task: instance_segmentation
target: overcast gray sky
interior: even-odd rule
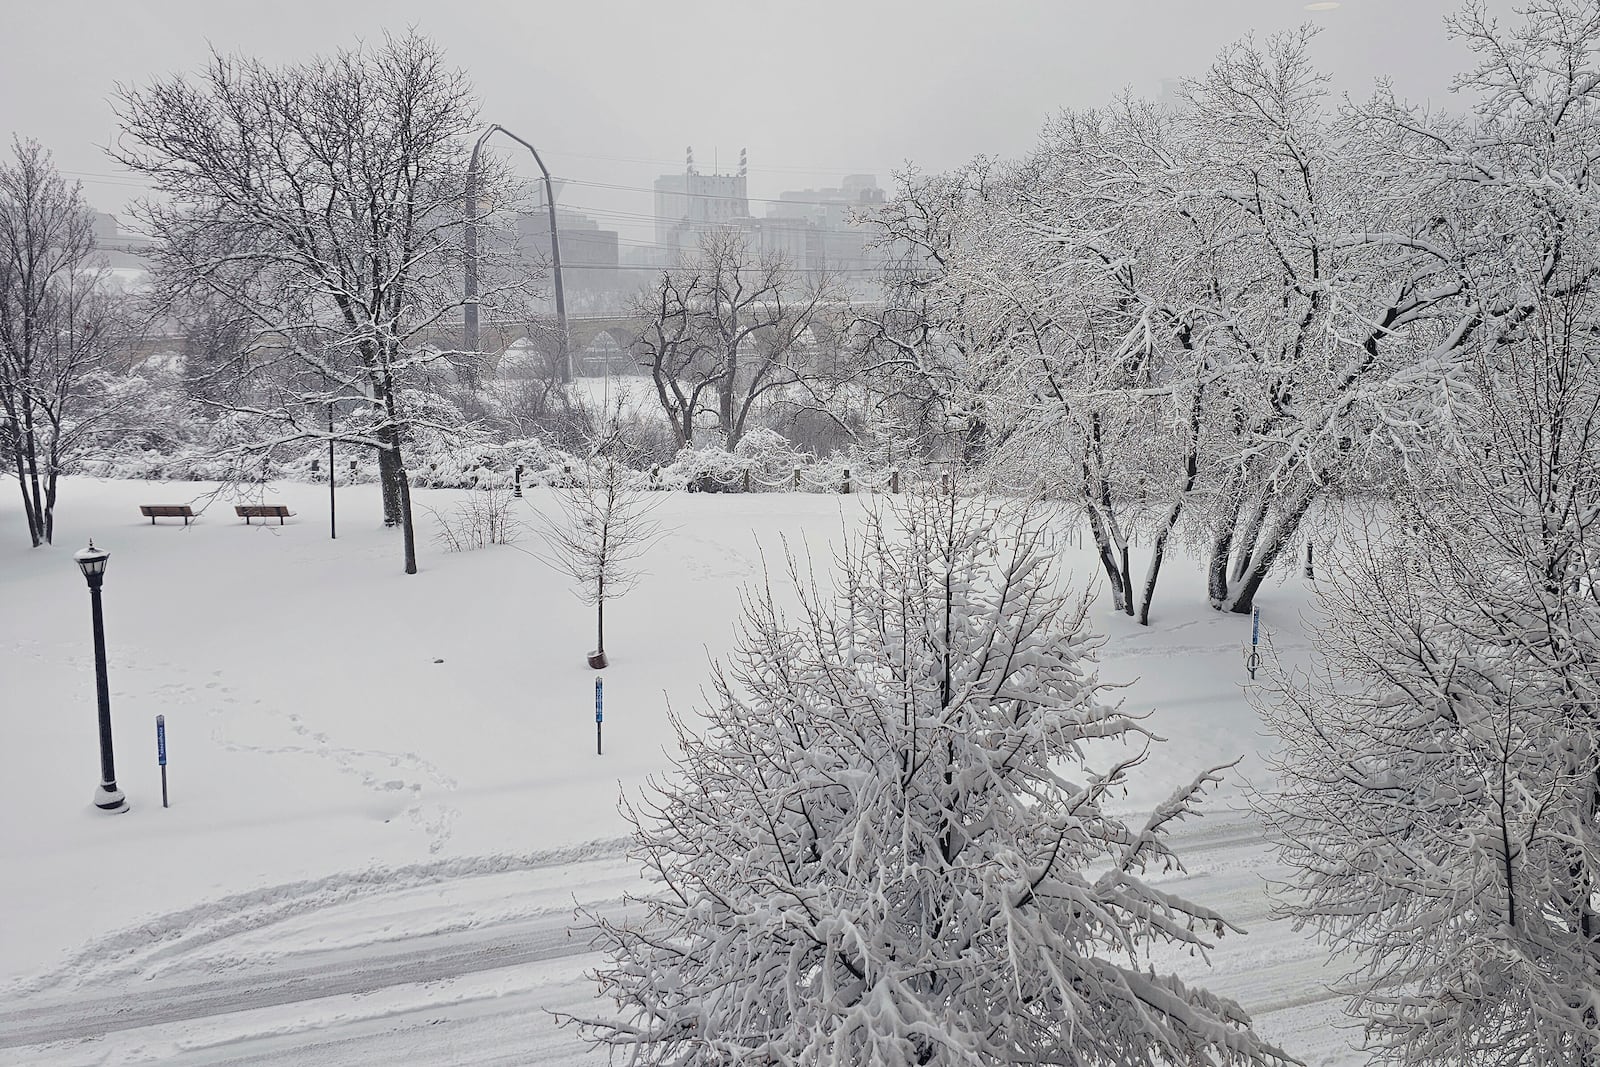
[[[137,190],[101,152],[115,134],[108,105],[115,85],[202,66],[209,46],[284,63],[413,25],[439,42],[475,80],[485,120],[503,124],[539,146],[553,172],[584,182],[647,188],[656,174],[680,168],[688,144],[702,169],[732,170],[741,146],[750,150],[752,197],[771,197],[785,189],[835,184],[844,173],[875,172],[882,184],[907,159],[936,170],[981,153],[1009,156],[1028,149],[1045,117],[1061,107],[1099,105],[1124,86],[1155,97],[1162,78],[1198,74],[1221,45],[1251,32],[1262,36],[1309,20],[1324,28],[1315,53],[1340,90],[1360,91],[1385,74],[1410,98],[1447,105],[1449,77],[1465,63],[1465,50],[1447,39],[1442,21],[1458,0],[1345,0],[1334,10],[1310,12],[1304,0],[818,0],[805,3],[723,0],[534,2],[439,0],[282,0],[245,5],[207,0],[83,4],[6,1],[4,13],[11,44],[0,70],[0,132],[35,137],[54,151],[59,166],[82,180],[94,205],[115,212]],[[561,201],[635,237],[647,232],[651,201],[645,192],[577,185]]]

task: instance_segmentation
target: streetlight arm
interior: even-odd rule
[[[558,328],[559,360],[564,381],[571,381],[570,348],[564,296],[563,275],[559,248],[558,227],[551,176],[536,148],[529,142],[498,124],[491,124],[479,135],[472,149],[467,178],[464,284],[464,349],[474,353],[478,350],[477,219],[477,182],[480,151],[487,138],[498,131],[528,149],[540,170],[545,187],[550,233],[555,302]]]

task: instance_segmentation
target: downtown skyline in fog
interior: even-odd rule
[[[936,171],[981,154],[1011,158],[1029,148],[1045,118],[1064,107],[1096,107],[1124,89],[1158,98],[1164,81],[1201,74],[1220,47],[1249,33],[1261,37],[1308,22],[1321,28],[1313,53],[1339,93],[1366,94],[1375,78],[1388,75],[1403,96],[1443,108],[1461,106],[1449,91],[1450,77],[1468,62],[1465,47],[1447,42],[1444,22],[1457,0],[1345,0],[1334,9],[1310,11],[1303,0],[998,3],[981,10],[959,2],[665,5],[610,2],[577,4],[373,2],[321,4],[299,0],[248,9],[181,0],[84,8],[17,4],[6,15],[14,39],[70,46],[16,50],[0,72],[0,135],[37,138],[101,210],[117,213],[143,189],[102,152],[115,135],[112,102],[117,86],[204,67],[211,48],[280,64],[413,27],[437,40],[476,84],[483,121],[502,124],[536,144],[555,175],[568,181],[560,202],[637,242],[650,239],[653,179],[682,169],[687,146],[702,170],[734,171],[741,147],[749,150],[751,211],[759,216],[781,191],[836,185],[845,174],[874,174],[885,187],[907,162]],[[515,165],[532,177],[531,160],[515,158]]]

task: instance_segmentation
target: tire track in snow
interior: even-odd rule
[[[477,877],[566,866],[597,860],[622,860],[630,839],[620,838],[537,852],[454,858],[393,868],[372,868],[248,891],[151,918],[96,940],[78,949],[57,969],[13,983],[8,1001],[67,988],[78,989],[105,981],[143,975],[155,964],[193,953],[205,947],[303,915],[358,900]],[[0,1011],[0,1028],[6,1015]]]

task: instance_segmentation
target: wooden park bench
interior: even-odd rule
[[[293,515],[286,505],[276,504],[263,504],[259,505],[236,505],[235,510],[237,515],[244,518],[248,526],[252,518],[266,518],[277,517],[283,526],[285,518]]]
[[[190,518],[195,516],[189,504],[181,504],[179,505],[141,505],[140,510],[142,515],[150,518],[153,526],[158,517],[181,517],[187,527]]]

